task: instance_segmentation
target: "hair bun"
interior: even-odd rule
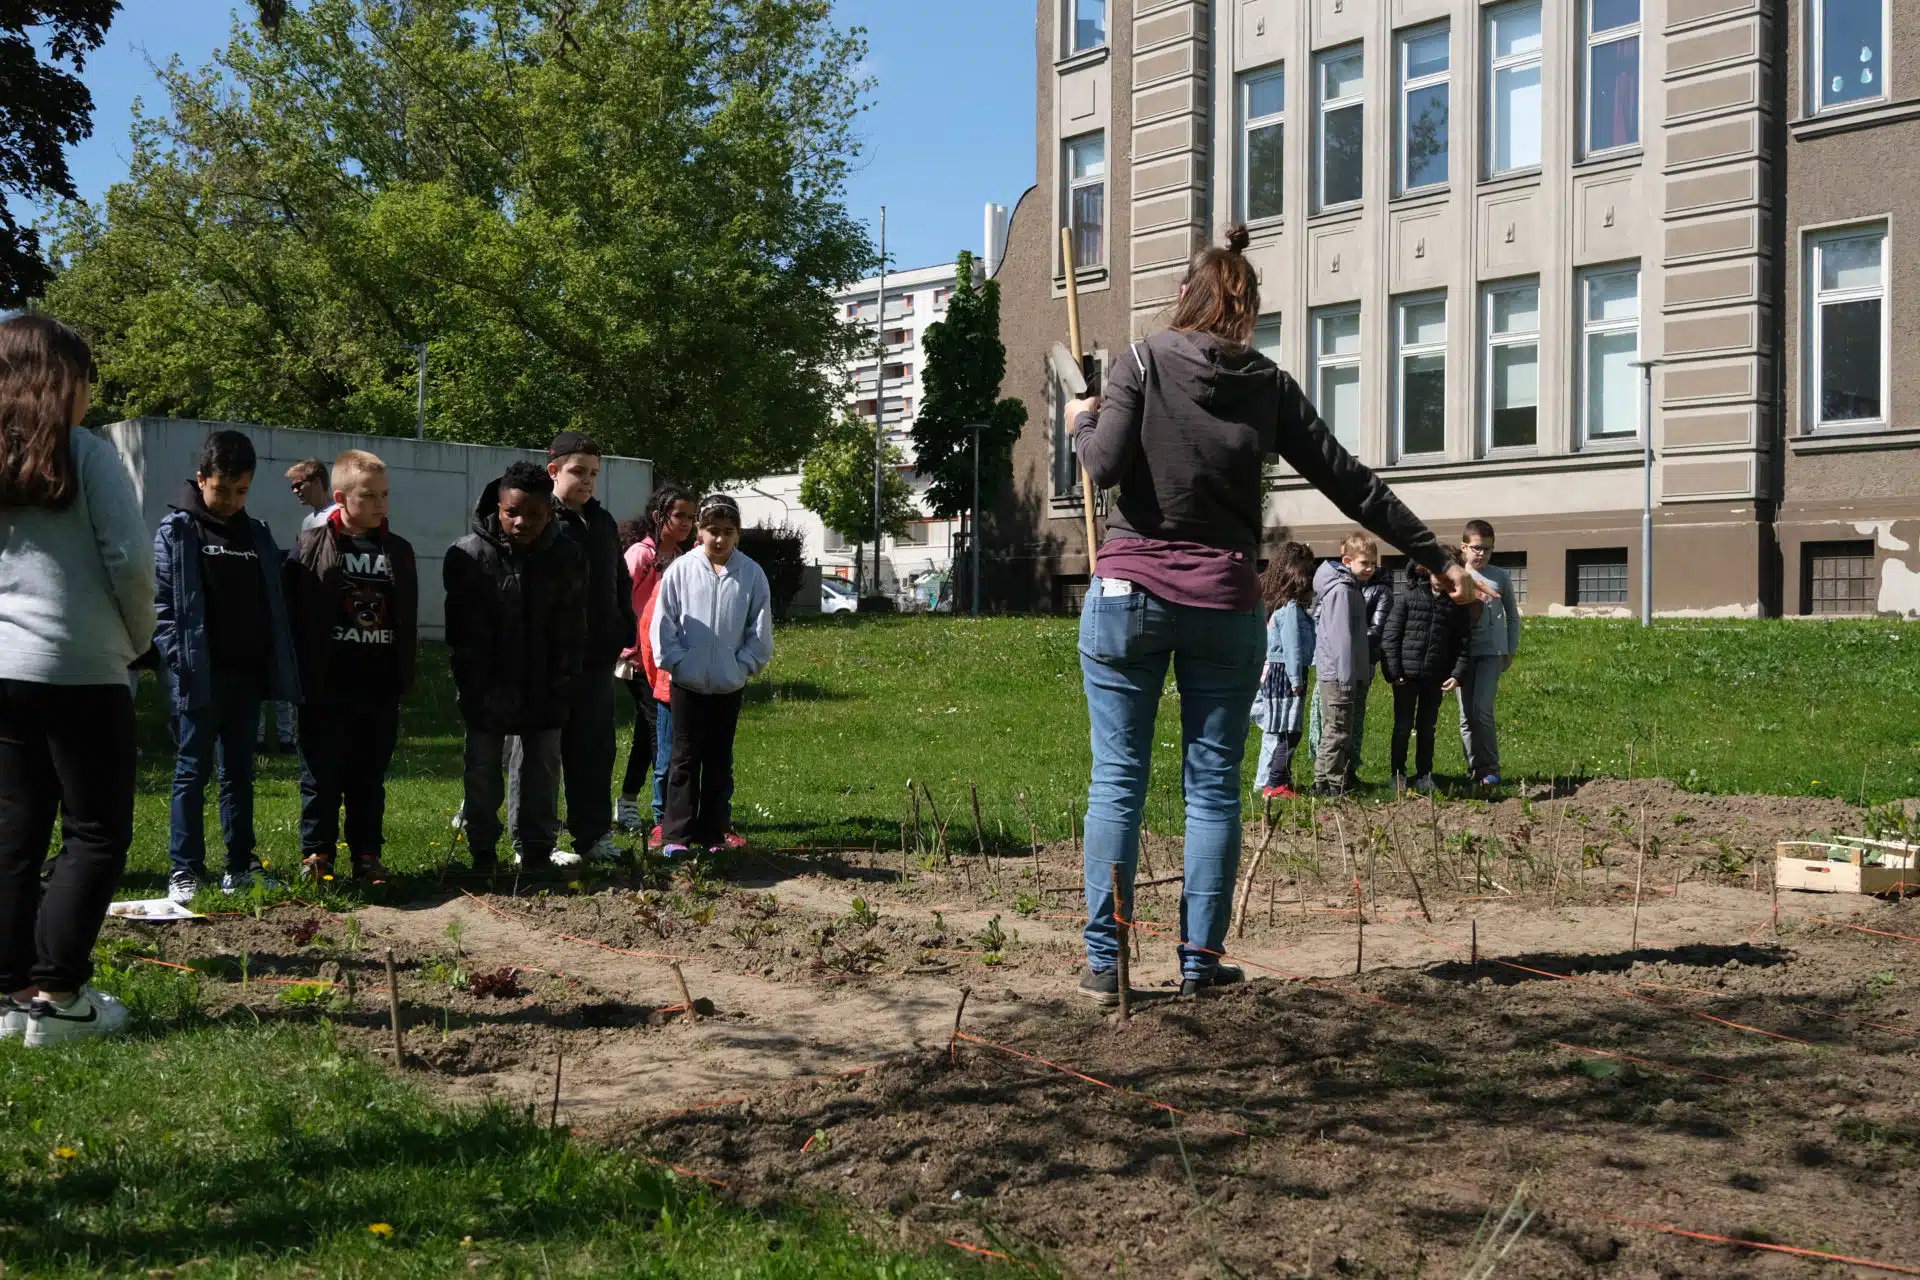
[[[1227,251],[1238,254],[1243,253],[1250,243],[1250,233],[1244,224],[1235,224],[1227,229],[1224,236],[1224,246]]]

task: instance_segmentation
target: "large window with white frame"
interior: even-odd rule
[[[1450,27],[1444,22],[1401,33],[1397,43],[1399,81],[1397,99],[1397,187],[1402,194],[1445,186],[1449,177]]]
[[[1066,0],[1069,47],[1071,53],[1076,54],[1100,47],[1107,42],[1106,20],[1107,0]]]
[[[1446,447],[1446,388],[1447,304],[1445,294],[1433,293],[1398,299],[1395,304],[1395,390],[1396,452],[1399,457],[1443,454]]]
[[[1584,0],[1586,44],[1583,83],[1585,102],[1585,155],[1592,156],[1631,149],[1639,146],[1641,22],[1642,0]]]
[[[1355,44],[1320,55],[1316,67],[1317,136],[1315,207],[1322,210],[1360,203],[1364,192],[1364,58],[1362,45]]]
[[[1319,312],[1314,319],[1315,386],[1315,406],[1337,439],[1352,453],[1358,453],[1362,412],[1360,400],[1361,370],[1361,314],[1358,307],[1343,307]]]
[[[1254,330],[1252,346],[1255,351],[1265,356],[1278,365],[1281,360],[1282,318],[1277,312],[1259,316]]]
[[[1106,191],[1106,150],[1104,133],[1092,133],[1065,142],[1065,170],[1066,178],[1065,205],[1066,225],[1071,228],[1075,268],[1099,267],[1105,263],[1104,219]]]
[[[1887,231],[1883,225],[1818,233],[1808,239],[1808,284],[1811,300],[1808,329],[1812,424],[1815,429],[1883,425],[1886,421],[1889,336],[1887,293]]]
[[[1641,428],[1642,370],[1635,368],[1640,346],[1640,271],[1637,265],[1590,270],[1580,275],[1578,291],[1582,330],[1580,356],[1581,415],[1585,440],[1592,442],[1637,438]]]
[[[1810,16],[1811,73],[1814,111],[1818,111],[1882,100],[1887,97],[1886,62],[1890,36],[1889,26],[1890,0],[1807,0]]]
[[[1524,0],[1487,9],[1485,16],[1487,69],[1485,102],[1487,171],[1489,177],[1539,168],[1542,162],[1542,67],[1543,61],[1542,8],[1538,0]]]
[[[1483,446],[1490,451],[1535,449],[1538,445],[1540,344],[1540,293],[1537,278],[1489,285],[1483,294],[1483,326],[1485,349],[1483,408]]]
[[[1246,74],[1241,79],[1240,104],[1242,135],[1240,166],[1242,218],[1247,224],[1280,217],[1284,210],[1285,69],[1273,67]]]

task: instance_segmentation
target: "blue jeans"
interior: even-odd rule
[[[226,869],[230,872],[250,871],[257,867],[253,812],[255,735],[261,711],[262,687],[258,673],[238,676],[216,672],[212,679],[212,705],[190,713],[176,713],[172,720],[177,749],[170,813],[170,858],[173,871],[207,875],[204,823],[204,794],[208,781],[218,774],[220,820],[226,848]]]
[[[670,769],[672,753],[672,718],[670,702],[655,701],[656,747],[653,774],[653,812],[656,826],[664,824],[665,808],[665,783]]]
[[[1264,630],[1258,611],[1235,612],[1170,604],[1136,588],[1125,594],[1105,595],[1107,579],[1093,578],[1082,611],[1079,647],[1090,719],[1093,768],[1085,822],[1084,885],[1089,920],[1084,933],[1090,969],[1112,970],[1118,954],[1112,888],[1116,873],[1130,902],[1157,715],[1170,661],[1180,693],[1186,820],[1179,956],[1184,977],[1205,977],[1217,966],[1225,945],[1241,840],[1240,774],[1250,716],[1264,658]]]

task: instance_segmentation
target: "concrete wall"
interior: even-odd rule
[[[283,473],[296,462],[311,457],[327,462],[346,449],[362,449],[379,455],[389,468],[392,493],[391,526],[415,547],[421,578],[420,621],[424,634],[437,638],[443,631],[444,603],[439,568],[446,548],[469,530],[474,506],[482,489],[516,459],[547,462],[543,452],[372,436],[184,420],[141,418],[99,428],[129,465],[148,525],[158,527],[183,482],[194,475],[203,441],[213,429],[241,429],[253,440],[259,459],[248,510],[268,524],[282,549],[292,545],[307,510],[293,496]],[[639,515],[653,486],[653,464],[641,459],[605,458],[596,497],[619,519]]]

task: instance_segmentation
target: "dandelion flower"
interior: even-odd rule
[[[384,1239],[392,1236],[394,1230],[390,1224],[382,1222],[369,1225],[368,1229],[371,1233]]]
[[[66,1146],[60,1146],[54,1150],[53,1155],[57,1158],[63,1160],[72,1160],[77,1158],[78,1153],[74,1148]]]

